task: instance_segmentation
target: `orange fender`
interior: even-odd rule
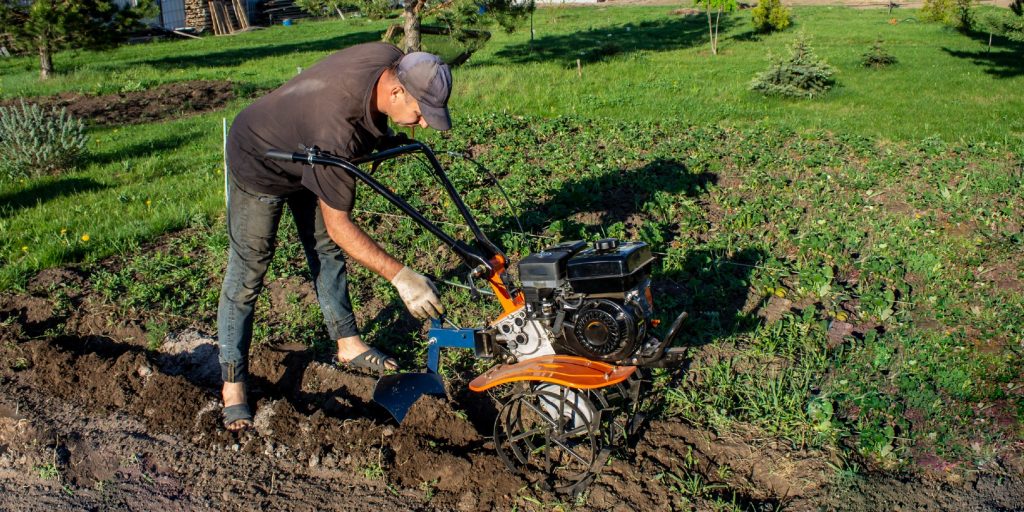
[[[502,384],[520,381],[538,381],[551,383],[574,389],[595,389],[617,384],[625,380],[636,371],[636,366],[614,366],[606,363],[575,356],[561,355],[546,355],[510,365],[500,365],[493,367],[470,382],[469,387],[472,391],[481,392]]]

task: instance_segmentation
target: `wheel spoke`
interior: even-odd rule
[[[568,446],[560,440],[556,439],[552,439],[552,441],[560,446],[567,452],[582,463],[588,466],[593,462],[587,460],[583,457],[577,453],[570,447]]]
[[[576,436],[583,433],[588,433],[590,430],[590,426],[586,424],[571,430],[562,433],[562,438],[568,438]]]
[[[517,442],[527,437],[542,433],[546,430],[539,427],[533,429],[514,436],[509,435],[509,443]]]
[[[522,404],[533,411],[542,418],[553,427],[558,428],[558,422],[552,418],[544,411],[539,408],[531,402],[527,402],[523,401]]]

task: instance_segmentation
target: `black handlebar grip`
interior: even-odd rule
[[[306,161],[307,157],[303,154],[284,151],[275,149],[266,151],[265,156],[272,159],[294,162],[301,162]]]

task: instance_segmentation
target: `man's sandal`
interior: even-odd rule
[[[387,366],[389,361],[393,363],[397,370],[397,360],[376,348],[370,348],[347,362],[337,359],[337,364],[342,367],[366,370],[380,374],[392,369]]]
[[[231,432],[240,432],[249,430],[254,428],[253,416],[247,403],[242,403],[224,407],[222,412],[223,416],[223,422],[225,429]]]

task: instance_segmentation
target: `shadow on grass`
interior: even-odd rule
[[[24,189],[0,195],[0,219],[9,217],[19,210],[45,203],[60,197],[85,192],[91,192],[109,188],[109,185],[102,184],[90,178],[67,178],[54,181],[32,184]]]
[[[718,338],[751,331],[760,323],[753,310],[745,311],[749,297],[750,281],[752,270],[766,259],[767,255],[763,250],[749,248],[727,253],[723,250],[696,250],[687,254],[681,268],[655,272],[652,278],[656,307],[675,313],[686,311],[689,315],[677,338],[680,345],[693,347],[710,343]],[[663,324],[671,321],[672,317],[663,320]]]
[[[380,31],[373,30],[348,34],[316,40],[285,44],[252,46],[228,49],[218,52],[209,52],[197,49],[195,53],[185,53],[153,59],[138,61],[137,64],[150,65],[159,68],[173,69],[203,67],[236,67],[248,61],[257,60],[303,52],[316,52],[340,50],[357,44],[380,40]]]
[[[480,61],[476,65],[489,65],[515,63],[557,62],[566,67],[576,66],[577,58],[583,64],[605,61],[617,56],[639,51],[668,51],[696,46],[708,43],[708,26],[705,18],[694,16],[690,17],[676,17],[660,20],[591,29],[586,31],[540,37],[534,41],[510,46],[497,52],[494,60]],[[724,33],[736,23],[734,16],[724,16],[720,23],[720,31]]]
[[[1024,43],[1015,42],[1003,37],[993,37],[991,49],[987,48],[989,40],[989,34],[980,32],[970,32],[968,36],[987,47],[976,51],[953,50],[948,48],[943,48],[944,52],[954,57],[971,60],[974,64],[984,68],[985,73],[998,78],[1012,78],[1024,75]]]
[[[86,157],[86,164],[105,165],[118,162],[156,156],[160,154],[174,151],[190,143],[203,137],[204,133],[199,129],[189,129],[183,130],[179,129],[158,137],[144,140],[110,151],[89,153]]]
[[[656,192],[665,192],[693,197],[706,193],[707,185],[717,183],[717,176],[710,173],[692,174],[683,163],[674,160],[658,159],[638,168],[629,170],[616,170],[564,183],[549,199],[520,204],[519,209],[528,213],[524,217],[524,227],[529,231],[539,230],[554,221],[563,221],[561,232],[563,238],[582,238],[586,226],[570,218],[583,218],[590,224],[610,225],[619,222],[628,222]],[[499,230],[512,230],[515,218],[507,218],[496,221]]]

